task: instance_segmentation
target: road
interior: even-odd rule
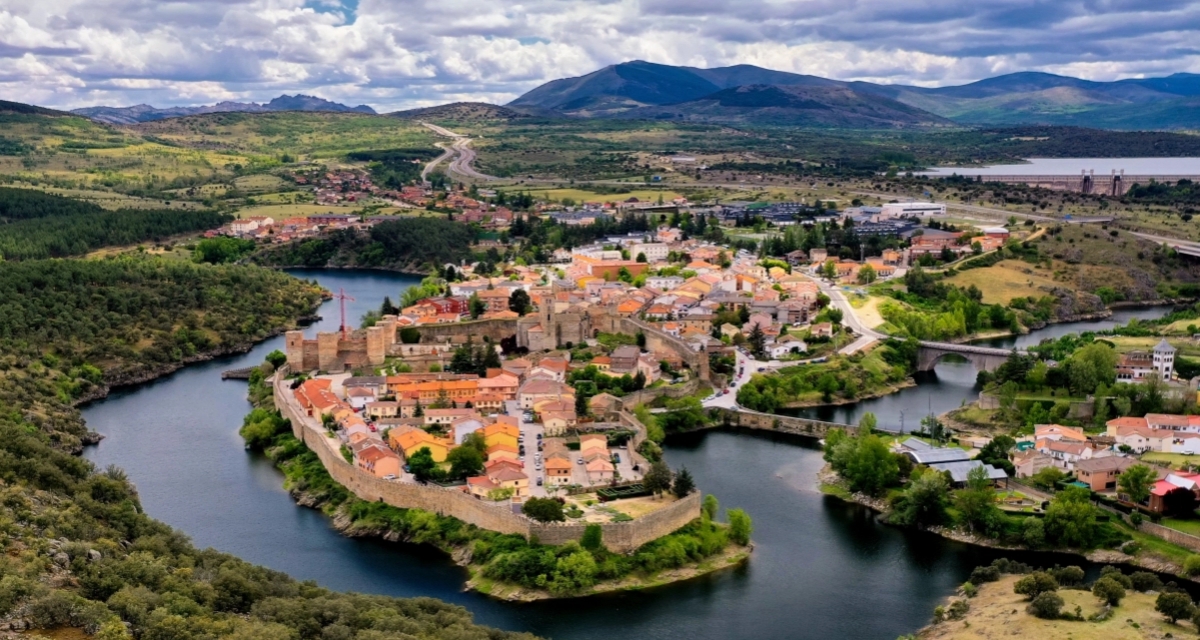
[[[499,180],[499,178],[481,173],[474,169],[473,164],[477,156],[476,152],[470,147],[471,139],[440,126],[425,122],[421,122],[422,125],[439,135],[451,138],[452,141],[448,147],[440,145],[445,151],[442,155],[427,165],[422,173],[422,180],[436,166],[447,159],[453,156],[449,166],[449,172],[469,179],[485,181]]]
[[[865,349],[876,342],[887,338],[886,335],[865,326],[859,319],[855,310],[841,289],[818,278],[817,282],[820,290],[830,298],[832,304],[842,311],[843,316],[842,324],[850,328],[861,337],[843,348],[838,352],[845,355],[856,353]]]

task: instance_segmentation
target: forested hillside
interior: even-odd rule
[[[214,211],[123,210],[89,214],[84,214],[25,220],[0,227],[0,256],[7,260],[76,256],[104,247],[129,245],[166,240],[173,236],[216,228],[232,218]]]
[[[78,627],[102,640],[185,639],[276,640],[442,638],[490,640],[527,637],[474,626],[466,610],[434,600],[338,594],[215,551],[195,549],[185,536],[143,514],[135,490],[120,469],[95,470],[89,462],[73,455],[85,431],[72,401],[94,393],[101,384],[163,370],[189,359],[243,345],[290,326],[312,310],[320,295],[314,287],[278,272],[246,266],[206,266],[140,257],[100,261],[60,260],[0,264],[0,518],[5,559],[0,564],[0,614],[36,628]],[[156,428],[149,416],[145,428]]]
[[[468,226],[440,218],[400,218],[379,223],[367,233],[348,231],[337,232],[324,237],[304,240],[269,248],[254,258],[261,264],[275,266],[304,266],[308,267],[339,266],[378,267],[423,272],[432,266],[440,266],[448,262],[458,262],[470,256],[470,245],[474,240],[474,231]]]
[[[52,194],[32,189],[10,188],[0,187],[0,220],[7,222],[56,216],[65,216],[101,213],[105,210],[95,204]]]
[[[9,222],[0,226],[0,259],[15,260],[82,255],[99,248],[165,240],[172,236],[215,228],[228,221],[231,217],[212,211],[169,210],[128,210],[108,211],[91,203],[30,189],[0,188],[0,222]]]

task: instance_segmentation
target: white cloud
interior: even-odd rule
[[[281,93],[304,92],[351,104],[366,103],[384,111],[466,99],[505,102],[548,80],[585,74],[603,66],[632,59],[698,66],[745,64],[830,77],[933,86],[967,82],[998,73],[1035,69],[1102,80],[1200,70],[1200,50],[1192,44],[1200,23],[1200,6],[1181,0],[994,0],[988,3],[939,0],[551,0],[360,0],[357,5],[325,0],[0,0],[0,97],[60,107],[147,102],[162,106],[232,100],[267,100]]]

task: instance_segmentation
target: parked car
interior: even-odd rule
[[[580,458],[576,460],[576,463],[581,465],[584,464],[584,460],[581,458]]]
[[[537,486],[543,486],[543,478],[539,477],[536,481]]]
[[[397,476],[393,474],[388,474],[383,477],[384,480],[396,480]]]
[[[621,461],[620,455],[616,453],[613,453],[612,456],[614,461],[619,464]]]
[[[767,369],[764,367],[760,367],[756,370],[759,372],[763,372]]]

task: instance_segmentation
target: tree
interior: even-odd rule
[[[702,503],[702,514],[709,520],[715,520],[719,509],[719,502],[715,495],[711,494],[706,494]]]
[[[749,543],[753,528],[752,522],[750,517],[743,509],[732,509],[728,511],[729,525],[729,537],[738,544],[744,546]]]
[[[462,479],[480,475],[484,469],[484,458],[477,448],[470,446],[457,446],[447,456],[447,460],[451,465],[450,476],[455,479]]]
[[[1004,469],[1010,477],[1015,475],[1015,468],[1009,457],[1009,453],[1017,444],[1011,436],[1001,434],[997,436],[980,450],[975,459],[998,468]]]
[[[531,307],[531,300],[529,294],[522,289],[516,289],[511,294],[509,300],[509,309],[517,313],[522,316],[526,315],[529,311]]]
[[[858,430],[859,435],[870,435],[877,427],[877,419],[874,413],[866,411],[860,419],[858,424],[859,432]]]
[[[1096,508],[1090,503],[1091,495],[1087,487],[1069,486],[1056,495],[1047,509],[1044,520],[1048,539],[1063,546],[1089,548],[1093,542],[1096,530]]]
[[[1054,591],[1058,589],[1058,583],[1049,573],[1042,571],[1035,571],[1024,576],[1017,581],[1014,586],[1014,593],[1025,596],[1032,600],[1042,593]]]
[[[1155,610],[1163,614],[1173,625],[1178,619],[1190,618],[1197,613],[1191,599],[1186,593],[1178,592],[1163,592],[1158,595],[1155,604]]]
[[[982,244],[978,240],[971,243],[972,254],[976,255],[980,255],[983,250]]]
[[[766,353],[765,348],[765,335],[760,324],[754,324],[748,337],[748,341],[751,352],[757,360],[764,358]]]
[[[842,309],[835,307],[830,307],[823,311],[823,313],[830,323],[836,326],[840,326],[844,317]]]
[[[482,455],[486,455],[487,446],[485,436],[479,431],[467,433],[459,447],[465,447],[474,449]]]
[[[478,295],[479,294],[473,292],[468,301],[470,316],[472,320],[477,319],[486,312],[487,306]]]
[[[1065,603],[1062,597],[1054,591],[1046,591],[1034,597],[1031,602],[1028,610],[1036,617],[1044,619],[1055,619],[1059,618],[1061,614],[1061,610]]]
[[[966,486],[955,494],[955,505],[964,521],[972,531],[991,534],[999,524],[1001,516],[995,504],[996,495],[989,478],[985,467],[981,465],[971,469],[968,473]]]
[[[673,474],[665,462],[660,460],[651,464],[650,468],[645,475],[642,483],[645,489],[656,495],[659,495],[666,491],[670,490],[673,478]]]
[[[857,282],[860,284],[869,284],[875,282],[877,278],[877,273],[873,266],[869,264],[865,264],[858,270],[857,277]]]
[[[1145,464],[1134,464],[1118,476],[1118,487],[1121,493],[1125,493],[1134,504],[1141,504],[1149,498],[1150,491],[1157,478],[1155,471]]]
[[[599,551],[603,546],[602,537],[603,533],[602,528],[599,524],[588,524],[585,528],[583,535],[580,542],[580,546],[585,549],[591,551]]]
[[[646,256],[644,252],[639,252],[636,258],[636,262],[641,263],[647,263],[648,261]]]
[[[563,505],[558,500],[551,498],[529,498],[522,507],[522,512],[529,517],[540,522],[563,522],[566,518],[563,509]]]
[[[408,464],[410,471],[419,482],[426,482],[435,478],[440,470],[434,460],[431,452],[428,447],[422,447],[408,458]]]
[[[849,482],[852,491],[859,491],[874,496],[879,495],[884,489],[897,483],[899,476],[899,467],[896,457],[879,437],[872,434],[853,438],[844,438],[837,444],[832,453],[831,466]]]
[[[287,363],[287,355],[277,349],[271,352],[266,356],[265,360],[269,363],[276,369],[277,369]]]
[[[821,267],[821,275],[826,278],[831,280],[836,278],[838,274],[836,263],[834,260],[829,260]]]
[[[1051,466],[1038,471],[1030,477],[1030,481],[1035,487],[1050,491],[1055,490],[1057,483],[1063,480],[1067,476],[1064,472],[1056,467]]]
[[[389,296],[385,296],[380,309],[380,315],[394,315],[399,314],[401,310],[395,306]]]
[[[682,499],[691,493],[696,487],[695,483],[689,471],[684,467],[676,474],[672,488],[673,494],[678,498]]]
[[[944,474],[930,469],[914,479],[905,490],[888,521],[901,525],[909,525],[921,527],[941,525],[946,520],[946,508],[949,502],[949,488]]]
[[[1092,594],[1110,606],[1118,606],[1120,602],[1125,596],[1125,590],[1119,583],[1110,577],[1102,577],[1093,584]]]

